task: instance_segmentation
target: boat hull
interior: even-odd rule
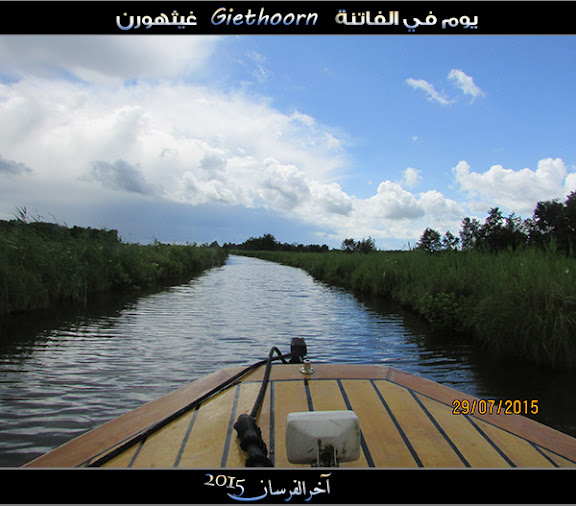
[[[341,410],[353,410],[359,418],[361,433],[361,452],[358,461],[341,463],[341,467],[411,468],[418,467],[452,468],[469,467],[494,468],[517,467],[576,467],[576,439],[523,416],[512,414],[496,413],[494,404],[489,411],[486,404],[471,396],[404,371],[384,366],[332,364],[314,364],[314,374],[307,376],[300,372],[301,365],[272,365],[270,380],[258,419],[274,467],[288,468],[305,466],[291,464],[286,458],[285,435],[287,414],[293,412]],[[242,368],[227,368],[202,378],[103,425],[29,463],[26,467],[79,467],[91,465],[121,446],[123,451],[101,465],[118,468],[244,468],[246,456],[240,447],[233,426],[239,415],[250,412],[261,385],[264,367],[260,367],[237,383],[180,416],[157,431],[131,445],[127,443],[142,431],[193,402],[239,372]],[[454,400],[466,400],[472,405],[485,408],[465,415],[455,411]]]

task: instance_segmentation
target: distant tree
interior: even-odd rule
[[[442,238],[442,248],[446,250],[457,251],[460,240],[459,238],[455,236],[449,231],[448,230]]]
[[[251,250],[267,250],[267,251],[279,249],[280,245],[272,234],[267,233],[260,237],[255,238],[251,237],[242,244],[242,249]]]
[[[352,238],[348,238],[343,241],[341,246],[341,250],[348,253],[352,253],[354,252],[367,254],[376,251],[375,240],[369,236],[368,238],[364,238],[360,241],[356,241]]]
[[[570,232],[576,233],[576,190],[570,193],[567,197],[565,203],[567,219],[568,219],[568,224]]]
[[[528,224],[513,213],[504,219],[502,212],[497,207],[489,210],[488,216],[479,230],[479,234],[478,246],[487,248],[490,251],[495,252],[507,249],[515,249],[520,246],[526,244],[528,240]]]
[[[442,247],[441,236],[439,232],[431,228],[426,228],[416,246],[418,248],[430,253],[440,251]]]
[[[483,247],[491,251],[497,251],[503,248],[503,235],[502,233],[504,220],[503,215],[499,208],[495,207],[490,209],[484,223],[480,226],[478,237],[478,246]]]
[[[328,252],[330,248],[326,245],[311,244],[305,247],[304,246],[303,251],[319,253]]]
[[[523,220],[518,216],[513,213],[505,219],[505,224],[502,231],[503,241],[505,247],[515,249],[528,243],[529,231],[527,222]]]
[[[489,209],[487,217],[482,225],[475,219],[465,218],[462,223],[462,229],[460,234],[462,250],[479,249],[484,249],[488,251],[495,252],[510,248],[515,249],[528,243],[530,232],[535,226],[530,220],[524,221],[514,213],[505,218],[498,207]]]
[[[356,251],[362,253],[367,254],[376,251],[375,240],[369,236],[367,239],[361,239],[363,240],[357,242],[356,245]]]
[[[354,252],[356,249],[356,241],[352,238],[346,238],[348,239],[344,239],[341,246],[341,250],[345,252],[350,253]]]
[[[533,218],[537,229],[544,237],[555,235],[561,235],[566,227],[565,219],[566,219],[564,204],[556,200],[546,201],[538,202],[534,212]]]
[[[572,191],[563,204],[557,200],[538,202],[534,212],[533,218],[530,221],[530,238],[532,243],[541,245],[545,245],[553,241],[560,250],[566,253],[574,254],[576,243],[576,191]]]
[[[330,248],[326,244],[320,245],[314,244],[306,245],[300,244],[296,242],[292,243],[279,243],[272,234],[265,234],[260,237],[251,237],[242,243],[241,244],[229,243],[228,242],[224,243],[222,247],[226,249],[231,249],[257,251],[257,250],[301,252],[329,252]],[[215,242],[209,246],[217,245],[217,243]]]
[[[462,221],[462,228],[460,234],[460,239],[462,250],[468,250],[473,249],[478,241],[479,230],[480,228],[480,224],[478,220],[467,217]]]

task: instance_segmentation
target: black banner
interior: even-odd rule
[[[268,504],[272,503],[335,504],[409,504],[532,503],[536,501],[550,504],[571,502],[570,486],[575,475],[573,470],[471,470],[422,469],[406,470],[382,469],[313,469],[287,469],[149,470],[108,470],[104,469],[62,470],[22,470],[0,471],[4,483],[11,483],[9,503],[24,504],[111,504],[240,504],[245,503]],[[535,483],[540,484],[536,495]]]
[[[398,1],[394,2],[360,1],[286,2],[218,1],[80,1],[42,1],[20,2],[4,1],[2,5],[4,14],[0,19],[0,34],[50,34],[197,35],[239,35],[243,34],[308,35],[428,35],[575,34],[576,30],[570,14],[573,3],[565,1],[481,1],[465,2],[443,1]]]

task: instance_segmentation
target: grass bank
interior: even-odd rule
[[[116,231],[77,227],[70,228],[51,223],[35,222],[26,223],[21,220],[0,221],[0,314],[44,308],[56,303],[77,302],[85,303],[92,294],[109,290],[124,291],[135,291],[155,286],[185,281],[204,270],[224,263],[227,253],[219,248],[200,247],[193,245],[169,245],[156,242],[150,245],[131,244],[122,242]]]
[[[556,367],[576,367],[576,261],[550,250],[546,251],[535,249],[490,254],[477,251],[430,254],[421,251],[399,252],[379,252],[366,255],[335,252],[325,253],[255,252],[254,256],[302,268],[319,280],[351,290],[389,298],[422,315],[437,330],[472,335],[491,350],[507,353],[535,363]]]

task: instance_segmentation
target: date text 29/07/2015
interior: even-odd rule
[[[476,414],[485,415],[485,414],[492,415],[492,414],[519,415],[537,414],[539,410],[538,401],[534,399],[530,400],[514,400],[476,399],[472,400],[464,399],[455,399],[452,403],[453,409],[451,414],[460,415],[472,415]]]

